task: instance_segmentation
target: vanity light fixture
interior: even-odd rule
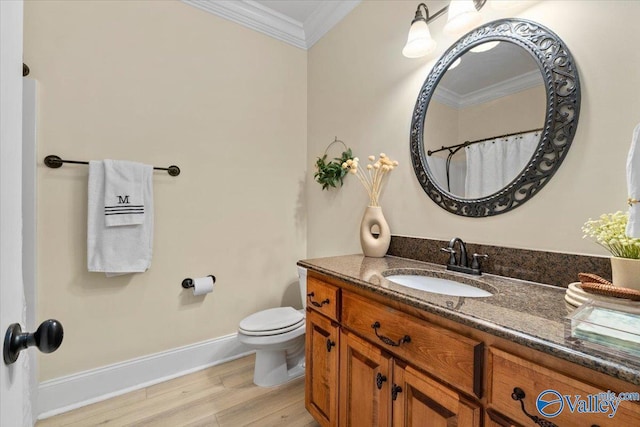
[[[412,58],[418,58],[429,54],[436,48],[436,41],[432,38],[427,24],[439,17],[448,11],[448,20],[445,26],[444,31],[449,34],[456,34],[470,29],[474,27],[482,20],[479,11],[485,4],[487,0],[452,0],[449,4],[431,16],[425,3],[420,3],[417,8],[414,18],[412,22],[407,40],[402,52],[405,57]]]
[[[436,43],[431,36],[427,23],[441,15],[447,10],[444,8],[432,16],[429,15],[429,11],[427,7],[424,3],[420,3],[417,8],[414,19],[413,19],[408,36],[407,41],[402,51],[403,55],[408,58],[416,58],[424,56],[432,52],[436,48]],[[424,16],[421,10],[421,6],[424,10],[425,14]]]
[[[472,0],[452,0],[448,7],[447,22],[445,25],[443,30],[445,34],[452,35],[456,35],[462,33],[475,27],[482,22],[482,18],[479,12],[480,8],[484,5],[485,1],[480,2]]]

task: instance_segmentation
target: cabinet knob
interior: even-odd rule
[[[392,399],[394,402],[397,398],[398,393],[402,392],[402,387],[396,384],[393,384],[392,389]]]
[[[334,341],[332,341],[328,338],[327,337],[326,346],[327,348],[327,352],[331,352],[332,347],[336,345]]]
[[[376,383],[377,387],[380,391],[381,387],[382,389],[383,383],[387,381],[387,377],[386,376],[381,374],[382,373],[377,373],[376,378]]]

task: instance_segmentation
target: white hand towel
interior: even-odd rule
[[[137,162],[125,161],[104,160],[104,174],[105,178],[104,191],[104,206],[105,224],[110,227],[114,226],[143,224],[145,211],[143,184],[145,165]]]
[[[154,220],[153,215],[153,192],[152,181],[153,167],[148,165],[144,167],[143,183],[142,192],[144,197],[145,205],[144,222],[138,225],[126,225],[114,227],[106,226],[104,217],[105,172],[104,161],[90,161],[89,168],[88,193],[88,238],[87,242],[88,258],[88,270],[94,272],[106,272],[107,276],[137,272],[144,272],[150,267],[152,254]]]
[[[640,203],[636,202],[640,199],[640,123],[634,130],[631,146],[628,155],[626,167],[627,175],[627,183],[630,202],[629,215],[629,219],[626,230],[627,236],[634,238],[640,238]],[[637,201],[631,204],[632,199]]]

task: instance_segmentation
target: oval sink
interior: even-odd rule
[[[466,297],[489,297],[493,295],[485,290],[474,286],[461,283],[451,280],[440,278],[421,275],[405,274],[395,274],[384,277],[388,280],[403,286],[415,289],[444,295]]]

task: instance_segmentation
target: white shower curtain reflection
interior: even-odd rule
[[[465,197],[471,199],[482,198],[493,194],[503,188],[518,176],[530,160],[538,144],[540,133],[536,131],[486,141],[470,145],[465,148],[466,162]]]
[[[446,166],[446,159],[438,156],[430,156],[427,161],[432,176],[441,188],[452,194],[464,198],[465,192],[466,159],[464,157],[460,158],[453,157],[450,163],[448,173]]]

